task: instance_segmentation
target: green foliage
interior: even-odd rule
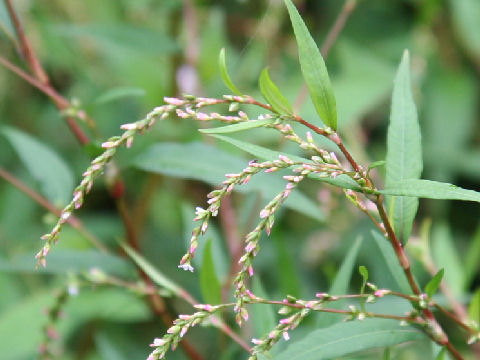
[[[212,304],[221,304],[221,285],[218,279],[216,274],[214,260],[212,254],[212,242],[210,239],[206,244],[205,249],[203,253],[203,260],[202,265],[200,271],[200,282],[202,293],[203,298],[205,303]]]
[[[231,79],[227,69],[226,60],[225,50],[224,48],[220,51],[219,60],[219,64],[220,74],[223,81],[226,86],[234,93],[238,95],[242,95],[242,94],[234,84]]]
[[[444,269],[440,269],[435,275],[427,284],[425,287],[425,293],[430,297],[432,297],[437,291],[443,278],[444,274]]]
[[[420,128],[418,122],[416,108],[412,95],[410,79],[410,66],[409,53],[405,50],[395,78],[387,140],[386,171],[386,188],[390,187],[393,183],[413,179],[419,179],[423,168],[422,161],[421,141]],[[408,241],[418,206],[418,198],[394,197],[388,202],[392,215],[394,228],[404,244]]]
[[[259,87],[262,94],[265,99],[272,107],[274,111],[282,115],[292,115],[293,111],[292,107],[288,100],[284,97],[278,88],[275,84],[271,79],[267,67],[262,72],[259,78]]]
[[[326,126],[336,130],[337,126],[337,113],[335,97],[331,85],[327,70],[323,59],[317,46],[296,8],[290,0],[285,0],[296,38],[298,47],[299,59],[303,76],[308,88],[316,110],[318,114]]]
[[[370,319],[362,322],[344,323],[337,324],[324,329],[319,329],[312,332],[303,339],[289,346],[276,359],[280,360],[293,359],[297,360],[317,359],[329,359],[346,355],[369,348],[376,347],[389,346],[405,342],[423,339],[424,335],[413,328],[407,327],[401,327],[397,322],[386,320]]]

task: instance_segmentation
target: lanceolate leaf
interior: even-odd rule
[[[378,191],[381,193],[387,195],[393,195],[398,196],[395,201],[397,202],[402,197],[415,197],[435,199],[458,200],[480,202],[480,192],[464,189],[452,184],[433,181],[429,180],[411,179],[401,181],[393,182],[387,185],[386,189]]]
[[[390,119],[390,124],[388,129],[386,167],[386,188],[390,187],[395,182],[407,179],[419,179],[423,168],[422,158],[420,129],[417,118],[417,113],[411,90],[409,64],[409,53],[405,51],[396,75],[393,92]],[[412,198],[399,197],[387,199],[389,206],[393,206],[393,216],[394,228],[401,240],[405,243],[409,237],[418,206],[418,199]]]
[[[202,292],[202,296],[205,303],[212,304],[221,304],[221,285],[216,275],[214,262],[212,254],[212,242],[213,241],[209,240],[206,245],[203,255],[203,260],[202,265],[200,271],[200,283]]]
[[[444,269],[439,270],[436,275],[429,281],[425,287],[425,291],[428,296],[431,297],[436,293],[441,282],[443,278],[444,273]]]
[[[38,181],[42,192],[50,201],[56,204],[65,204],[70,200],[74,185],[74,179],[70,169],[59,155],[43,143],[31,136],[21,131],[11,127],[3,126],[0,129],[0,133],[4,135],[10,143],[31,175]]]
[[[285,0],[295,34],[298,47],[299,59],[302,73],[306,83],[315,108],[325,125],[335,130],[337,129],[337,115],[336,102],[326,67],[324,61],[318,48],[296,8],[290,0]]]
[[[298,341],[293,343],[284,351],[279,355],[275,357],[275,360],[317,360],[337,358],[355,352],[372,348],[389,346],[410,341],[426,339],[425,335],[419,331],[411,327],[400,326],[399,322],[395,321],[380,319],[367,319],[361,322],[360,321],[350,322],[343,322],[327,328],[319,329],[310,333]]]
[[[220,51],[219,60],[219,64],[220,74],[223,81],[228,88],[234,93],[238,95],[242,95],[242,94],[234,84],[231,79],[228,72],[226,64],[225,50],[224,48]]]
[[[288,100],[284,97],[278,88],[275,84],[271,79],[269,75],[268,68],[265,68],[262,72],[259,79],[259,87],[262,94],[265,99],[272,107],[277,113],[284,115],[289,115],[293,114],[293,110],[291,105]]]
[[[251,129],[265,126],[266,125],[273,124],[276,120],[272,118],[271,119],[257,120],[252,120],[231,125],[223,126],[214,128],[202,129],[198,129],[202,133],[209,134],[213,134],[232,133]]]

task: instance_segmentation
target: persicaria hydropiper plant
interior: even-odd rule
[[[425,336],[448,351],[453,358],[462,359],[460,351],[454,346],[436,318],[438,312],[445,314],[459,326],[465,338],[465,343],[474,344],[480,337],[479,325],[447,309],[432,298],[442,282],[443,271],[438,272],[424,288],[420,288],[412,272],[404,247],[409,237],[418,205],[418,198],[451,199],[480,202],[480,194],[448,184],[420,179],[422,168],[420,132],[410,84],[408,51],[404,53],[395,80],[387,142],[387,161],[366,166],[360,165],[344,145],[341,136],[337,131],[337,117],[335,97],[322,56],[291,0],[285,0],[297,42],[301,70],[316,110],[324,126],[318,121],[311,122],[296,115],[288,101],[273,82],[266,68],[260,75],[259,86],[266,103],[242,93],[233,83],[227,71],[224,51],[220,55],[220,71],[225,84],[234,93],[220,98],[209,98],[186,95],[181,98],[165,98],[165,104],[156,108],[140,121],[122,125],[123,135],[112,137],[101,145],[106,150],[92,161],[75,190],[71,201],[64,209],[56,225],[49,234],[44,235],[45,245],[36,256],[39,264],[45,267],[47,255],[56,241],[63,226],[74,211],[81,207],[96,178],[101,175],[107,165],[121,146],[131,147],[136,135],[146,132],[158,121],[172,116],[204,122],[215,120],[227,123],[225,127],[203,130],[207,134],[222,134],[262,127],[281,133],[285,139],[297,144],[308,157],[300,157],[256,147],[246,149],[257,158],[251,161],[242,169],[232,169],[235,173],[227,174],[222,186],[210,192],[205,206],[197,207],[195,220],[198,225],[193,229],[188,252],[181,258],[179,267],[193,272],[192,260],[212,218],[218,215],[221,202],[236,188],[255,180],[255,175],[261,172],[269,173],[286,169],[291,173],[284,176],[285,188],[260,210],[258,224],[244,237],[243,254],[238,260],[238,270],[232,282],[234,302],[219,304],[193,304],[197,311],[189,315],[179,315],[163,337],[155,338],[151,345],[153,350],[147,360],[163,359],[170,348],[174,350],[187,332],[196,325],[210,321],[220,328],[225,325],[220,319],[227,309],[232,308],[237,325],[241,325],[249,319],[248,304],[278,305],[281,318],[276,326],[262,337],[251,339],[253,347],[247,349],[251,360],[258,359],[260,354],[265,354],[280,340],[288,341],[293,330],[312,312],[334,313],[343,315],[345,319],[361,322],[368,318],[390,319],[410,328],[411,338],[398,337],[395,329],[389,328],[391,336],[382,343],[370,342],[352,350],[391,345]],[[250,282],[255,273],[255,258],[261,250],[260,238],[263,232],[269,235],[274,224],[276,212],[299,184],[307,178],[342,188],[347,198],[371,219],[384,239],[392,248],[403,273],[409,287],[405,293],[380,288],[368,281],[368,270],[364,267],[360,267],[363,284],[359,294],[341,295],[320,292],[305,300],[289,296],[279,300],[268,300],[252,292]],[[397,297],[409,302],[412,309],[403,315],[372,312],[367,309],[367,304],[381,301],[386,297]],[[311,346],[315,341],[315,333],[293,344],[279,358],[311,359],[316,358]],[[378,188],[370,176],[370,169],[385,164],[386,170],[385,189]],[[327,138],[337,146],[338,153],[325,150],[314,139],[313,133]],[[248,116],[248,106],[260,107],[266,114],[254,119]],[[212,107],[225,104],[229,105],[229,115],[224,115],[214,111]],[[300,123],[307,128],[305,134],[294,131],[292,123]],[[336,303],[344,304],[347,299],[356,305],[340,306]]]

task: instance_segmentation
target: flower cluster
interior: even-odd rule
[[[166,334],[161,338],[155,338],[153,342],[150,346],[155,348],[148,357],[147,360],[156,360],[163,359],[169,349],[175,350],[180,341],[189,329],[202,322],[207,318],[216,312],[228,305],[222,305],[214,306],[206,304],[198,304],[193,307],[201,310],[190,315],[181,315],[174,321],[172,326],[168,329]]]

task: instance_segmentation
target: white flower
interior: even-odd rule
[[[188,271],[193,272],[194,270],[193,266],[190,265],[192,264],[186,263],[184,264],[182,264],[178,266],[180,268],[186,271]]]

